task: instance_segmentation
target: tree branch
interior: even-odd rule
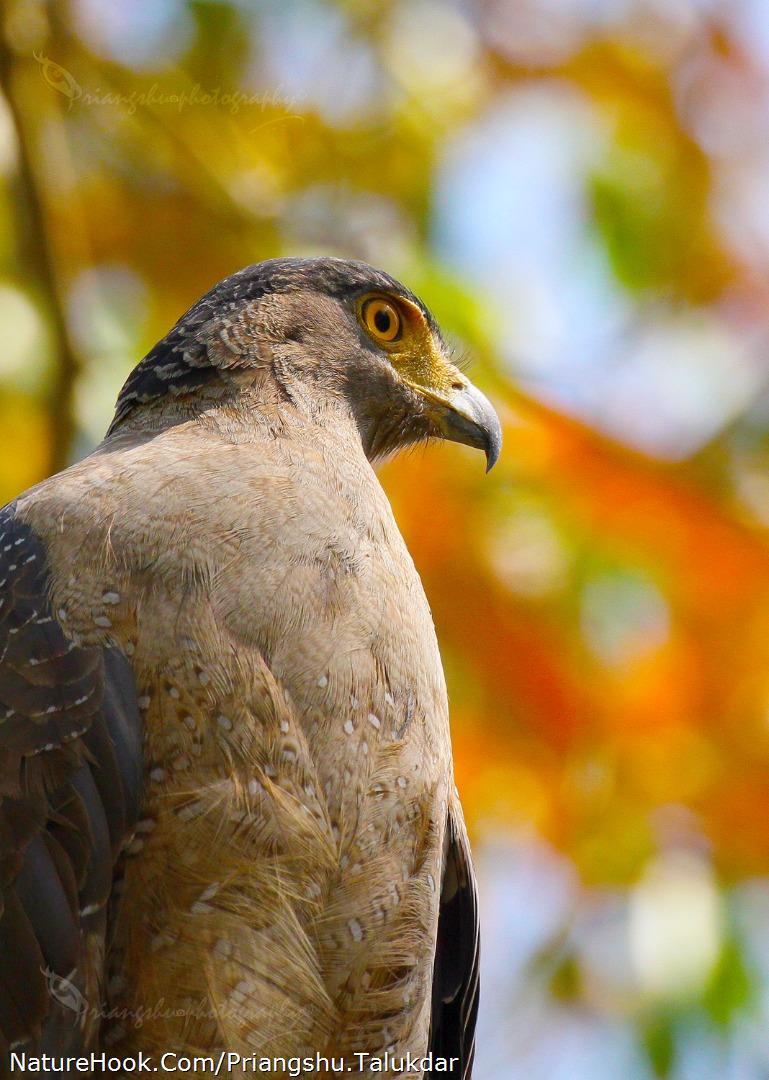
[[[48,312],[55,354],[55,373],[47,395],[51,439],[48,467],[51,474],[69,465],[75,433],[74,404],[75,381],[81,366],[68,328],[46,214],[44,183],[36,166],[36,151],[35,142],[19,86],[18,60],[9,44],[0,32],[0,87],[7,101],[17,136],[19,155],[18,170],[20,214],[17,219],[20,249],[24,251],[31,275],[41,295]]]

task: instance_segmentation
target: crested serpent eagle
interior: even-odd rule
[[[500,424],[489,402],[452,363],[435,320],[421,301],[391,277],[357,261],[286,258],[252,265],[219,283],[189,310],[128,376],[106,438],[87,458],[23,494],[0,511],[0,1051],[32,1054],[240,1052],[244,1055],[333,1055],[376,1072],[359,1054],[456,1057],[452,1075],[470,1076],[478,996],[478,923],[474,877],[453,777],[446,688],[430,612],[420,581],[370,463],[403,447],[439,437],[482,449],[491,468],[500,450]]]

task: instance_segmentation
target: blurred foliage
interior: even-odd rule
[[[282,253],[329,253],[364,258],[387,268],[423,295],[504,416],[505,450],[497,469],[484,482],[476,455],[442,445],[388,463],[381,473],[431,600],[450,685],[459,787],[479,846],[496,835],[533,837],[568,860],[582,882],[558,932],[557,962],[530,965],[524,978],[558,1005],[627,1022],[652,1074],[672,1077],[697,1025],[748,1061],[745,1077],[761,1055],[736,1032],[757,1015],[766,967],[749,955],[753,938],[724,929],[718,913],[735,889],[769,874],[769,411],[767,400],[769,225],[764,218],[769,60],[751,40],[747,4],[524,2],[226,2],[222,0],[144,0],[122,8],[92,0],[5,0],[0,39],[0,421],[0,495],[6,499],[85,452],[99,440],[127,370],[213,282],[247,263]],[[619,896],[630,950],[622,986],[592,969],[588,951],[560,939],[607,894]],[[684,992],[666,981],[652,944],[682,896],[712,944]],[[541,154],[555,175],[561,153],[567,163],[549,215],[519,210],[504,186]],[[573,316],[610,327],[607,360],[594,366]],[[557,133],[508,146],[534,101]],[[561,323],[557,364],[546,367],[546,337]],[[536,258],[555,264],[569,242],[562,279],[548,278]],[[568,308],[571,281],[594,290]],[[483,218],[488,170],[500,172]],[[518,1076],[508,1059],[483,1073]],[[680,872],[681,851],[705,869]],[[501,262],[493,237],[517,258]],[[585,391],[568,397],[571,378]]]

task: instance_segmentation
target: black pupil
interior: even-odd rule
[[[380,333],[385,334],[389,332],[391,328],[392,320],[391,315],[387,309],[380,308],[375,312],[374,319],[374,324],[376,328]]]

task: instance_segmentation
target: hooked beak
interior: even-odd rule
[[[490,471],[498,459],[501,450],[502,436],[500,423],[492,404],[481,391],[468,382],[461,388],[451,389],[446,396],[422,392],[428,402],[428,410],[436,429],[436,434],[445,439],[480,449],[485,452],[487,463],[486,472]]]

